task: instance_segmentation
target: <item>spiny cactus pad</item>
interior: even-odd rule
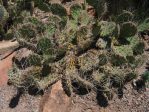
[[[122,24],[120,28],[120,38],[127,38],[135,35],[136,33],[137,35],[137,26],[132,22],[126,22]]]
[[[148,30],[149,30],[149,18],[146,19],[146,20],[141,23],[138,27],[138,31],[141,32]]]
[[[133,13],[132,13],[128,11],[123,11],[123,13],[118,16],[116,20],[118,23],[128,22],[129,21],[133,20],[133,15],[134,17]]]
[[[9,14],[5,8],[4,6],[0,5],[0,23],[1,25],[5,25],[5,23],[7,20],[9,16]]]
[[[75,4],[71,6],[70,11],[72,18],[73,18],[77,20],[81,13],[82,9],[82,8],[79,4]]]
[[[99,24],[99,25],[101,28],[100,36],[101,35],[103,37],[107,36],[111,36],[115,30],[116,26],[117,25],[113,22],[101,21]]]
[[[57,15],[61,17],[66,16],[67,16],[67,11],[66,10],[62,5],[58,4],[54,3],[56,4],[51,4],[50,9],[54,15]]]

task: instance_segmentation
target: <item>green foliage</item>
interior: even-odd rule
[[[82,8],[79,4],[75,4],[70,7],[70,12],[73,19],[77,20],[81,14]]]
[[[119,46],[115,46],[113,49],[115,53],[125,57],[128,56],[133,56],[133,50],[131,46],[129,45],[123,45]]]
[[[36,29],[38,33],[43,33],[46,29],[46,25],[44,24],[39,20],[37,19],[39,18],[33,17],[29,17],[24,20],[25,23],[28,22],[36,26]]]
[[[39,40],[37,44],[37,49],[40,50],[38,51],[43,53],[45,54],[49,53],[48,54],[50,53],[51,55],[52,51],[51,50],[52,44],[50,40],[51,39],[45,38],[43,38]]]
[[[56,28],[57,28],[55,24],[53,23],[48,23],[46,26],[46,36],[48,37],[54,35],[55,31],[56,33]]]
[[[54,15],[57,15],[61,17],[66,16],[67,16],[67,11],[66,10],[62,5],[58,4],[54,3],[56,4],[51,4],[50,9]]]
[[[149,82],[149,72],[147,70],[142,76],[142,77],[145,82]]]
[[[50,6],[50,5],[43,2],[39,3],[41,2],[37,3],[37,5],[40,10],[48,12],[51,11]],[[38,1],[39,0],[37,0],[37,1]],[[36,5],[36,2],[35,3]]]
[[[21,48],[24,47],[27,49],[27,53],[32,52],[28,55],[19,55],[14,58],[18,58],[18,62],[13,61],[14,67],[10,74],[10,82],[16,86],[19,87],[26,85],[27,90],[28,89],[27,82],[35,86],[40,89],[45,89],[53,84],[59,80],[62,80],[63,84],[63,88],[71,95],[71,92],[73,92],[73,88],[72,81],[76,81],[80,85],[88,89],[88,88],[97,91],[98,86],[99,87],[103,88],[103,91],[106,91],[105,94],[110,94],[109,92],[112,88],[108,86],[119,88],[123,88],[124,84],[128,81],[130,81],[138,75],[135,72],[140,63],[144,63],[145,57],[143,57],[144,53],[144,45],[143,41],[139,38],[138,33],[143,31],[148,30],[148,20],[146,20],[140,24],[135,19],[135,11],[133,14],[129,11],[124,11],[121,13],[116,14],[109,11],[111,5],[105,0],[86,0],[86,3],[82,4],[74,4],[73,1],[71,5],[65,4],[53,3],[42,0],[37,0],[35,1],[29,0],[29,4],[35,3],[29,8],[20,5],[25,1],[13,2],[15,7],[13,11],[10,11],[12,8],[8,7],[13,23],[13,25],[6,32],[6,36],[13,35],[17,40],[20,44]],[[94,6],[90,8],[96,11],[96,14],[90,14],[88,9],[89,5]],[[27,64],[22,70],[20,66],[24,64],[25,61]],[[70,8],[70,11],[65,8]]]
[[[138,31],[141,32],[148,30],[149,30],[149,18],[148,18],[142,22],[138,27]]]
[[[86,10],[83,10],[81,13],[81,14],[78,19],[78,22],[83,26],[84,26],[88,25],[91,20],[91,19]]]
[[[31,66],[37,66],[41,65],[41,57],[39,55],[35,54],[30,54],[27,59],[27,63]]]
[[[36,33],[34,25],[30,24],[24,24],[24,26],[23,24],[19,30],[18,30],[21,36],[26,39],[29,40],[37,35],[36,34]]]
[[[116,26],[117,25],[113,22],[101,21],[99,24],[101,32],[100,33],[101,36],[103,37],[107,36],[111,36],[115,30]]]
[[[128,11],[123,11],[123,13],[119,15],[118,16],[116,20],[119,24],[120,23],[127,22],[132,20],[134,15],[132,15],[134,14]]]
[[[11,82],[14,86],[19,87],[21,86],[23,82],[22,79],[23,78],[19,71],[19,68],[18,70],[16,66],[13,66],[13,70],[12,68],[8,73],[9,81],[10,84]]]
[[[127,61],[126,60],[123,56],[117,54],[113,54],[111,57],[111,62],[113,66],[120,66],[125,65]]]
[[[120,38],[126,38],[134,36],[136,33],[137,35],[137,28],[135,24],[131,22],[125,22],[121,25],[120,29],[121,27],[120,34]]]
[[[144,51],[145,46],[143,42],[139,42],[141,43],[136,44],[133,49],[133,51],[134,55],[138,55],[143,53]]]

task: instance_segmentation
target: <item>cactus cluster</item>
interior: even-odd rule
[[[9,82],[18,87],[22,87],[26,89],[33,85],[42,90],[43,90],[50,86],[61,79],[64,89],[70,96],[74,90],[73,83],[76,82],[83,87],[98,91],[98,88],[101,87],[108,93],[112,87],[122,88],[126,82],[131,80],[137,75],[136,70],[138,66],[138,60],[143,57],[144,49],[144,45],[143,40],[139,38],[138,31],[142,30],[144,27],[137,24],[134,20],[133,13],[126,11],[114,17],[113,16],[109,17],[105,21],[105,16],[107,16],[108,8],[108,4],[106,0],[96,0],[92,3],[93,0],[87,0],[83,4],[73,3],[69,8],[69,13],[64,4],[52,3],[43,0],[39,0],[35,1],[30,0],[27,3],[33,3],[31,11],[27,11],[25,5],[19,12],[15,12],[19,16],[13,19],[17,22],[12,29],[14,31],[13,35],[19,43],[21,48],[26,48],[29,52],[26,56],[18,54],[15,56],[13,64],[14,66],[9,75]],[[91,4],[97,12],[98,18],[88,14],[87,9],[88,4]],[[23,1],[18,1],[16,6],[17,8]],[[36,11],[42,12],[42,15],[36,15]],[[42,16],[45,16],[41,19],[38,19]]]

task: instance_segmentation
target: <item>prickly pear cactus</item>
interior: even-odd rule
[[[108,3],[104,0],[86,0],[87,2],[80,4],[73,3],[66,9],[66,4],[51,3],[46,1],[39,1],[41,0],[35,2],[35,9],[33,13],[27,16],[23,16],[29,14],[23,9],[19,12],[17,14],[22,20],[13,26],[14,36],[20,45],[20,49],[26,48],[28,50],[20,53],[23,55],[18,54],[15,56],[13,64],[16,66],[10,71],[9,77],[9,81],[17,87],[22,87],[22,84],[27,90],[31,85],[35,85],[38,88],[43,90],[52,85],[59,80],[61,80],[63,85],[64,90],[70,95],[75,91],[73,83],[75,82],[79,85],[97,92],[99,88],[103,88],[104,91],[109,91],[113,85],[113,87],[122,88],[126,82],[131,80],[137,75],[136,71],[137,65],[139,59],[144,53],[144,45],[143,41],[139,38],[138,33],[142,27],[137,25],[133,20],[133,13],[126,11],[120,14],[112,19],[112,17],[107,17],[108,7]],[[87,8],[90,4],[96,11],[98,16],[89,15]],[[31,52],[27,55],[22,54],[27,52],[27,51]],[[41,12],[41,14],[37,14],[36,12]],[[15,18],[14,20],[19,19]]]

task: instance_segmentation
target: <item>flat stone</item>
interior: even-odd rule
[[[69,110],[71,105],[71,101],[70,97],[67,96],[63,90],[62,86],[61,81],[58,81],[57,83],[52,86],[51,92],[46,94],[43,98],[42,103],[44,102],[43,106],[41,111],[44,112],[70,112],[70,110]]]

